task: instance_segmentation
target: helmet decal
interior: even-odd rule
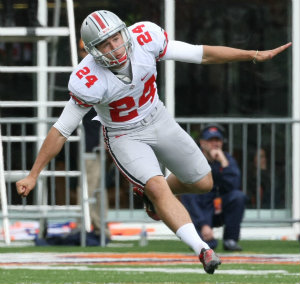
[[[103,22],[99,16],[95,11],[93,14],[92,12],[92,17],[95,19],[98,24],[99,24],[100,28],[104,30],[106,27],[106,26]]]

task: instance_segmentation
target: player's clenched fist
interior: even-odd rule
[[[31,176],[27,176],[27,177],[17,182],[16,181],[16,186],[18,194],[22,196],[22,197],[26,197],[35,186],[36,182],[36,179],[32,178]]]

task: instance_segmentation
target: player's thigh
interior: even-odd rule
[[[118,167],[124,176],[131,182],[136,185],[140,187],[144,187],[146,183],[151,177],[159,175],[163,175],[158,161],[155,154],[149,145],[147,144],[131,138],[126,135],[116,138],[110,138],[107,144],[110,153],[115,163]]]
[[[187,133],[175,122],[169,122],[163,131],[159,134],[158,144],[155,148],[155,151],[159,159],[180,181],[188,184],[192,184],[197,182],[208,174],[211,170],[207,160],[198,146],[188,133]]]

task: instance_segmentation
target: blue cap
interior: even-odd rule
[[[222,140],[223,140],[223,135],[221,130],[216,126],[211,126],[209,127],[208,127],[203,130],[201,138],[205,140],[208,140],[212,138],[218,138]]]

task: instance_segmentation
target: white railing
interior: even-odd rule
[[[85,174],[85,164],[83,160],[85,144],[84,141],[84,134],[81,126],[77,129],[75,134],[70,137],[66,143],[63,150],[64,156],[62,163],[65,168],[57,171],[55,165],[57,160],[53,159],[47,169],[41,172],[40,177],[41,183],[37,183],[36,189],[31,194],[32,202],[27,202],[26,198],[21,199],[16,193],[15,182],[28,174],[34,158],[36,154],[36,144],[45,138],[27,132],[34,132],[34,128],[39,124],[45,124],[48,129],[53,124],[53,120],[44,121],[34,118],[5,118],[0,119],[1,131],[1,146],[4,150],[4,156],[0,155],[1,195],[1,200],[2,208],[1,217],[3,217],[6,242],[7,243],[9,234],[7,228],[7,222],[11,219],[56,219],[60,219],[77,218],[81,224],[81,237],[82,245],[85,245],[86,232],[90,230],[90,222],[87,185]],[[76,178],[80,189],[80,204],[71,204],[71,187],[72,178]],[[57,194],[64,194],[65,204],[58,205],[56,201]],[[57,191],[57,178],[64,178],[64,184],[59,193]],[[76,166],[70,164],[71,159]],[[20,200],[16,204],[15,200]]]
[[[268,224],[272,224],[276,226],[293,226],[293,224],[298,223],[300,219],[293,207],[293,201],[294,196],[298,196],[295,192],[299,187],[293,188],[292,164],[293,159],[292,148],[292,134],[293,125],[299,125],[300,121],[287,118],[177,118],[178,123],[189,133],[196,139],[203,126],[208,123],[218,123],[225,127],[227,136],[226,150],[237,158],[242,174],[242,180],[241,189],[248,196],[254,192],[255,196],[254,204],[248,203],[243,223],[246,226],[260,226]],[[149,222],[153,221],[143,212],[141,204],[136,204],[132,192],[132,186],[128,183],[124,183],[124,179],[115,167],[115,175],[113,183],[115,187],[107,189],[110,185],[111,181],[103,182],[99,189],[102,197],[106,194],[111,195],[109,212],[107,215],[106,210],[101,210],[102,230],[104,233],[105,225],[109,222],[130,222],[134,221]],[[269,158],[269,195],[266,200],[266,205],[261,199],[260,192],[261,170],[259,166],[256,171],[256,181],[255,188],[249,188],[248,183],[248,170],[251,163],[250,157],[251,147],[254,153],[257,149],[264,148],[267,150]],[[103,144],[100,148],[102,160],[101,171],[102,178],[107,176],[106,160],[110,159]],[[127,193],[126,205],[124,207],[124,194],[121,193]],[[294,202],[300,205],[300,200]]]

